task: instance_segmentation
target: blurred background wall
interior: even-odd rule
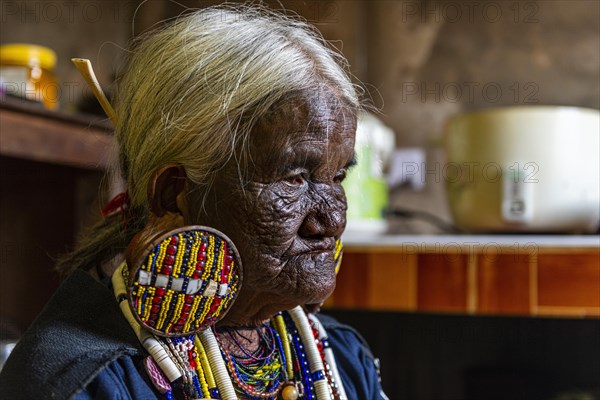
[[[316,1],[283,0],[263,2],[273,8],[290,10],[315,24],[325,37],[347,57],[356,80],[365,86],[373,102],[381,111],[380,118],[395,131],[397,147],[423,147],[427,156],[427,185],[420,192],[392,191],[391,204],[432,212],[443,218],[449,218],[442,179],[439,172],[444,157],[440,148],[444,121],[451,115],[462,111],[497,106],[545,104],[600,107],[600,2],[593,0],[513,1],[424,1],[372,0]],[[1,43],[20,42],[41,44],[53,48],[59,55],[57,73],[61,83],[61,102],[64,109],[71,109],[88,90],[68,60],[74,56],[91,58],[103,87],[108,89],[127,44],[133,35],[146,31],[160,21],[175,17],[187,8],[205,7],[220,2],[191,0],[133,0],[17,1],[1,0]]]

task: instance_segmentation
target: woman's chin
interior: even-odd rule
[[[298,303],[303,305],[308,304],[320,304],[324,302],[333,292],[335,288],[335,278],[326,282],[321,282],[318,284],[313,285],[304,292],[306,293],[299,294]]]
[[[327,299],[334,291],[336,283],[335,264],[333,261],[333,256],[328,254],[320,254],[316,257],[298,258],[286,264],[287,273],[283,274],[287,279],[281,281],[280,290],[279,292],[281,296],[293,299],[299,304],[306,304],[321,303]]]

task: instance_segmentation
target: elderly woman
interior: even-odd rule
[[[357,333],[329,318],[312,314],[334,289],[341,248],[339,240],[345,226],[346,199],[341,184],[353,163],[357,111],[360,107],[356,91],[338,62],[342,61],[308,25],[258,8],[218,8],[195,11],[137,42],[119,79],[115,102],[116,136],[119,148],[119,170],[127,185],[127,195],[119,196],[108,208],[106,217],[59,267],[70,275],[14,351],[1,375],[2,398],[47,399],[54,398],[215,399],[378,399],[383,397],[373,356]]]

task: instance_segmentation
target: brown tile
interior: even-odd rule
[[[530,313],[529,270],[529,259],[528,255],[504,254],[499,254],[492,256],[488,256],[481,254],[478,258],[478,304],[477,311],[481,313],[495,313],[526,314]]]
[[[600,307],[600,259],[598,251],[581,254],[540,254],[538,260],[538,302],[539,306],[584,307]]]
[[[417,281],[418,279],[417,300],[418,310],[437,311],[465,311],[467,303],[467,256],[463,254],[419,254],[418,258]]]
[[[370,257],[368,268],[369,274],[369,279],[367,289],[367,299],[370,308],[378,309],[413,310],[416,308],[416,270],[417,256],[413,254],[389,253],[372,253]]]

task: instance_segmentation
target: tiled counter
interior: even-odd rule
[[[382,236],[344,235],[344,257],[335,292],[325,305],[330,307],[381,310],[467,313],[476,314],[547,315],[558,316],[600,316],[600,235],[548,235],[386,235]]]

